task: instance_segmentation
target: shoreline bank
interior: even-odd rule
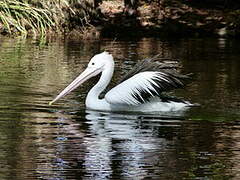
[[[166,0],[145,2],[141,0],[135,12],[129,15],[126,11],[123,1],[119,0],[114,1],[104,1],[97,7],[90,3],[73,3],[71,4],[66,2],[61,4],[51,4],[52,10],[48,12],[43,9],[51,5],[46,3],[38,4],[29,4],[25,5],[17,4],[23,8],[20,12],[24,11],[25,15],[29,15],[29,19],[21,20],[15,14],[19,14],[19,10],[14,9],[14,4],[7,4],[9,12],[3,20],[3,8],[1,9],[0,34],[4,35],[33,37],[46,36],[57,33],[74,38],[82,38],[86,39],[104,37],[131,36],[156,36],[160,35],[165,36],[206,36],[229,37],[240,37],[240,9],[232,7],[225,8],[217,6],[215,7],[202,6],[202,4],[192,4],[185,0]],[[33,13],[37,13],[31,19],[30,15]],[[14,17],[18,19],[15,22]],[[11,17],[13,19],[6,20]],[[44,18],[40,18],[42,15]]]

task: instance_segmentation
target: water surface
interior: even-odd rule
[[[240,41],[231,39],[212,39],[208,38],[190,39],[158,39],[148,38],[120,40],[104,39],[100,41],[93,41],[81,42],[52,40],[45,43],[31,40],[0,38],[0,159],[0,179],[116,179],[240,179],[240,114],[239,110],[240,104]],[[183,113],[172,113],[151,115],[134,113],[114,113],[87,111],[84,106],[84,102],[87,92],[97,80],[92,80],[52,106],[48,106],[48,102],[85,68],[90,57],[104,50],[110,50],[114,55],[116,63],[115,75],[113,79],[114,83],[139,60],[160,53],[162,57],[167,57],[178,59],[182,66],[182,72],[194,72],[196,79],[183,90],[174,91],[172,94],[202,105]]]

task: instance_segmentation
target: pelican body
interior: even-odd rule
[[[175,69],[175,65],[171,63],[153,62],[158,58],[147,59],[137,64],[123,79],[120,83],[106,93],[102,100],[99,96],[107,87],[114,73],[114,61],[112,55],[107,52],[102,52],[102,53],[95,55],[90,61],[85,71],[84,71],[71,83],[49,104],[51,104],[71,92],[90,78],[101,74],[99,81],[90,90],[87,95],[85,103],[87,109],[101,111],[127,111],[150,112],[180,111],[185,109],[192,105],[191,103],[175,98],[164,96],[162,92],[184,87],[183,80],[189,78],[188,76],[179,74]]]

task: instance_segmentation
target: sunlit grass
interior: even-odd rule
[[[69,4],[68,0],[42,0],[44,1],[38,0],[0,0],[0,23],[3,27],[5,32],[9,34],[19,34],[25,36],[31,33],[33,35],[42,35],[40,36],[46,35],[48,30],[54,30],[58,29],[66,13],[63,11],[67,9],[69,13],[74,13]]]

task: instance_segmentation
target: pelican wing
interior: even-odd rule
[[[168,58],[164,58],[158,57],[161,55],[157,55],[151,58],[147,58],[138,62],[135,66],[131,68],[131,70],[122,77],[119,82],[120,83],[130,78],[136,74],[139,73],[147,71],[160,71],[170,73],[175,75],[176,76],[183,76],[178,73],[177,74],[176,68],[179,68],[179,65],[177,60],[173,60]]]
[[[179,78],[169,73],[165,72],[149,71],[144,71],[146,72],[141,72],[136,74],[128,79],[119,84],[106,93],[105,98],[107,102],[111,104],[132,105],[137,105],[148,101],[151,97],[160,96],[161,92],[166,91],[167,91],[178,88],[183,88],[184,84],[181,80],[181,78]]]

